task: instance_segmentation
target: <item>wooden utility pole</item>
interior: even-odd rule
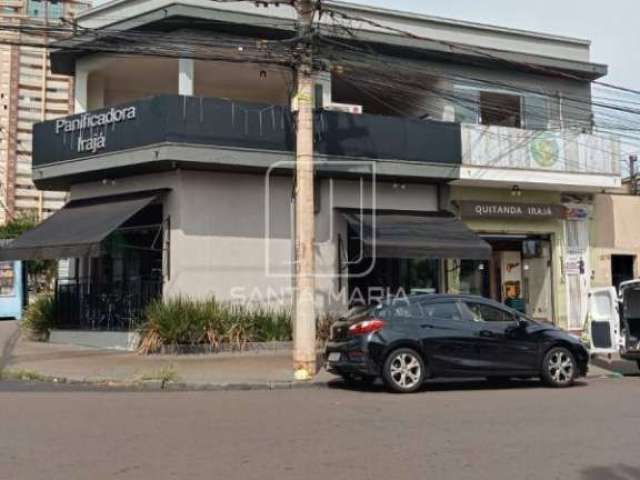
[[[307,380],[316,373],[315,270],[314,165],[313,126],[314,120],[314,89],[312,57],[312,24],[315,11],[315,0],[297,0],[294,4],[298,14],[299,32],[301,39],[301,53],[296,71],[297,91],[296,95],[297,113],[296,166],[295,188],[296,278],[294,323],[294,347],[293,358],[295,377],[301,380]]]
[[[638,160],[638,156],[634,154],[629,156],[629,173],[631,192],[632,195],[638,195],[638,186],[636,176],[636,164]]]

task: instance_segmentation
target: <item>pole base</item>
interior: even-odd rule
[[[300,381],[306,381],[311,380],[316,373],[316,365],[314,361],[308,362],[297,362],[294,366],[294,376],[295,380]]]

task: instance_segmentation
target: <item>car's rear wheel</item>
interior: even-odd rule
[[[577,375],[577,366],[574,357],[569,350],[563,347],[552,347],[546,354],[543,361],[541,375],[543,382],[549,386],[557,388],[562,388],[571,386],[574,382]]]
[[[409,393],[417,391],[422,385],[426,375],[425,365],[420,355],[414,350],[407,348],[400,348],[390,353],[385,362],[383,370],[383,378],[386,385],[395,392],[404,393]]]

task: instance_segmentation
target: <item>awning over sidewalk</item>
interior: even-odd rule
[[[436,212],[432,214],[418,213],[395,213],[380,211],[373,213],[363,213],[344,210],[343,214],[353,234],[362,239],[363,255],[381,258],[449,258],[482,260],[490,258],[492,250],[490,245],[467,227],[463,222],[447,212]]]
[[[32,230],[28,231],[5,247],[0,249],[0,260],[30,260],[67,258],[87,256],[96,256],[100,254],[100,243],[112,232],[134,215],[155,200],[163,192],[153,191],[125,195],[72,201]]]

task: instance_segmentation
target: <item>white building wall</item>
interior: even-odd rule
[[[292,301],[293,271],[292,216],[291,204],[292,188],[291,176],[274,176],[268,179],[262,174],[191,171],[178,170],[161,174],[150,174],[103,182],[94,182],[75,185],[71,193],[73,199],[119,194],[150,189],[170,189],[164,200],[164,216],[169,218],[170,251],[169,264],[165,271],[165,296],[184,296],[202,298],[213,295],[220,300],[288,305]],[[437,209],[437,189],[434,185],[389,183],[377,183],[374,203],[372,182],[363,182],[362,195],[359,181],[323,179],[319,184],[318,211],[316,218],[317,266],[317,299],[321,310],[343,308],[346,297],[340,297],[338,287],[340,283],[337,277],[339,235],[346,241],[346,223],[338,210],[344,208],[374,208],[394,210],[432,211]]]

